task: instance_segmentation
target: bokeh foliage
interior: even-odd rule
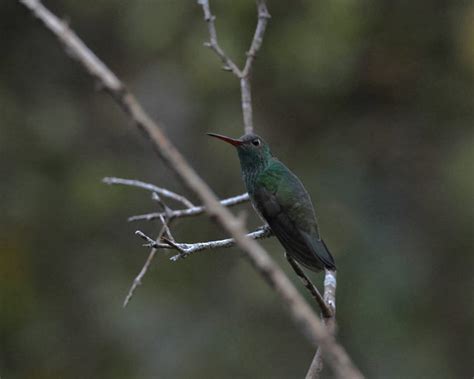
[[[341,340],[368,378],[457,378],[472,377],[474,349],[473,257],[474,185],[474,3],[467,1],[320,0],[291,2],[268,0],[272,19],[254,71],[253,91],[257,131],[270,142],[274,152],[301,177],[317,205],[322,230],[339,266],[338,313]],[[0,175],[0,377],[10,378],[302,378],[314,352],[288,318],[277,298],[235,249],[205,253],[175,264],[160,255],[126,311],[121,309],[122,299],[148,253],[132,233],[138,227],[151,234],[156,233],[157,224],[132,225],[125,222],[126,216],[154,209],[148,194],[138,190],[106,187],[99,180],[108,175],[139,178],[188,194],[108,97],[94,90],[94,83],[64,53],[57,43],[16,1],[0,2]],[[218,60],[201,45],[207,34],[199,6],[193,1],[149,0],[125,1],[98,0],[93,3],[50,0],[46,4],[68,20],[81,37],[131,87],[151,114],[164,122],[170,137],[221,197],[243,192],[236,156],[232,150],[205,137],[206,130],[238,136],[242,130],[237,80],[219,68]],[[253,1],[212,1],[221,44],[240,63],[256,22]],[[213,224],[204,218],[179,222],[175,235],[185,242],[224,236]],[[262,242],[294,279],[283,260],[281,247],[273,240]],[[258,223],[249,206],[239,207],[248,212],[251,226]]]

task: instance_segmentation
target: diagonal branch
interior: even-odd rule
[[[318,290],[307,276],[299,265],[292,257],[285,253],[285,257],[290,264],[297,275],[316,301],[321,309],[322,314],[324,318],[330,318],[333,314],[332,310],[326,302],[322,295],[320,294]]]
[[[156,152],[176,173],[184,185],[195,193],[205,206],[208,214],[228,233],[233,237],[238,245],[255,268],[275,291],[286,306],[293,319],[312,344],[320,346],[324,357],[339,378],[364,378],[345,350],[327,330],[286,276],[257,242],[247,237],[245,228],[240,220],[231,214],[229,210],[222,206],[213,192],[191,167],[168,139],[160,127],[148,115],[134,97],[119,80],[104,64],[78,37],[68,26],[43,6],[39,0],[17,0],[31,11],[58,39],[65,47],[71,57],[80,63],[87,72],[101,83],[103,87],[115,100],[150,142]]]
[[[246,52],[247,57],[244,68],[242,72],[242,77],[249,77],[251,73],[253,63],[257,55],[257,53],[261,48],[268,21],[271,17],[264,0],[257,0],[258,23],[252,40],[251,45],[247,53]]]
[[[143,279],[147,272],[155,256],[158,251],[157,247],[152,246],[152,248],[143,266],[138,275],[134,279],[125,299],[123,303],[124,309],[128,304],[133,296],[136,289],[141,284]],[[161,220],[163,225],[156,239],[156,241],[152,240],[155,243],[161,239],[165,235],[169,234],[169,227],[172,221],[162,217]]]
[[[215,16],[211,12],[209,2],[208,0],[198,0],[198,2],[202,7],[204,15],[204,18],[208,26],[209,38],[209,42],[205,42],[205,46],[213,50],[218,56],[224,64],[224,69],[232,72],[236,77],[241,77],[242,73],[235,63],[228,57],[224,51],[220,46],[218,42],[216,29],[215,24]]]

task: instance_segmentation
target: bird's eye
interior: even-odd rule
[[[256,139],[252,140],[252,144],[257,147],[260,146],[261,143],[259,139],[257,137]]]

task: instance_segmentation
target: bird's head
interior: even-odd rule
[[[266,167],[272,156],[269,146],[262,138],[257,135],[252,133],[246,134],[237,139],[213,133],[207,133],[209,136],[217,138],[230,144],[236,147],[242,168],[250,168],[255,166],[260,167]]]

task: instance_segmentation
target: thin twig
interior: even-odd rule
[[[236,241],[232,238],[202,242],[192,243],[178,243],[172,240],[161,238],[161,242],[152,239],[144,233],[140,231],[136,231],[136,235],[148,242],[147,246],[159,249],[176,249],[181,253],[171,257],[170,260],[175,261],[185,258],[191,254],[206,250],[211,250],[221,248],[226,248],[236,246]],[[261,239],[270,237],[272,234],[271,229],[267,227],[263,227],[247,234],[247,237],[254,239]]]
[[[173,220],[172,213],[172,209],[168,207],[158,194],[154,192],[152,195],[152,199],[158,202],[163,210],[164,212],[161,213],[159,217],[163,226],[165,230],[164,236],[173,239],[169,226],[169,221]]]
[[[205,212],[205,206],[193,206],[195,207],[184,209],[172,210],[168,217],[177,218],[194,216],[199,215]],[[220,201],[221,205],[226,206],[232,206],[240,204],[249,200],[249,197],[247,193],[239,195],[225,199]],[[158,218],[165,213],[159,212],[154,212],[152,213],[132,216],[128,218],[128,221],[133,221],[144,220],[149,221]]]
[[[220,46],[218,42],[216,30],[215,25],[215,16],[211,12],[209,2],[208,0],[198,0],[198,2],[202,7],[204,15],[204,18],[208,26],[209,38],[209,42],[205,42],[205,46],[208,47],[214,51],[222,61],[224,64],[224,69],[227,70],[232,71],[237,77],[241,77],[242,73],[235,63],[228,57],[224,51]]]
[[[332,316],[332,311],[326,303],[323,297],[319,292],[319,291],[304,272],[297,262],[290,256],[285,252],[285,257],[290,264],[297,275],[300,279],[304,286],[306,287],[318,304],[321,310],[323,317],[328,318]]]
[[[122,185],[136,187],[150,191],[156,193],[174,200],[181,203],[185,206],[189,208],[195,207],[187,198],[169,190],[156,186],[152,184],[143,182],[138,180],[128,179],[113,177],[106,177],[102,180],[104,184],[113,185]]]
[[[253,115],[251,89],[251,74],[253,63],[262,44],[264,35],[268,21],[271,17],[266,6],[266,2],[263,0],[257,0],[258,22],[250,48],[247,53],[247,57],[245,65],[240,78],[241,96],[241,101],[243,114],[244,128],[246,134],[253,132]]]
[[[110,93],[124,111],[149,140],[157,153],[176,173],[185,185],[197,195],[204,205],[208,213],[235,241],[255,268],[275,291],[286,306],[293,319],[313,345],[319,345],[327,362],[333,369],[338,378],[363,378],[363,376],[353,363],[345,350],[326,329],[310,307],[282,271],[273,261],[265,250],[255,241],[245,236],[246,230],[241,221],[237,218],[226,208],[221,205],[213,192],[202,179],[190,166],[179,152],[172,144],[158,126],[147,114],[135,98],[118,79],[77,36],[68,26],[43,6],[39,0],[17,0],[32,12],[65,46],[71,57],[79,62],[91,76],[100,81],[104,89]]]
[[[123,308],[127,307],[128,304],[133,296],[135,291],[138,286],[142,284],[142,281],[148,270],[158,250],[154,248],[150,250],[150,252],[145,263],[139,273],[134,279],[127,294],[123,303]]]
[[[128,304],[133,296],[136,289],[141,284],[143,279],[147,272],[155,256],[158,251],[158,249],[153,246],[142,268],[138,274],[133,281],[131,286],[129,290],[123,303],[124,309]],[[161,239],[165,233],[169,233],[169,226],[172,220],[168,221],[163,218],[162,220],[163,224],[162,228],[157,236],[156,241],[152,240],[150,241],[155,242]]]
[[[242,77],[249,77],[251,74],[252,66],[257,54],[261,47],[263,42],[263,39],[268,22],[271,17],[266,5],[266,2],[262,0],[257,0],[258,23],[249,49],[246,53],[247,57],[244,68],[242,72]]]
[[[226,70],[230,71],[240,80],[241,94],[241,103],[243,115],[244,129],[246,134],[253,132],[253,116],[251,92],[251,74],[253,63],[262,44],[266,28],[268,21],[271,17],[268,11],[265,0],[256,0],[258,17],[257,25],[255,31],[250,47],[246,54],[247,56],[245,64],[242,70],[228,57],[218,43],[215,25],[215,17],[211,12],[208,0],[198,0],[198,4],[202,6],[205,21],[207,22],[209,34],[209,42],[205,43],[205,46],[211,48],[222,61]]]

